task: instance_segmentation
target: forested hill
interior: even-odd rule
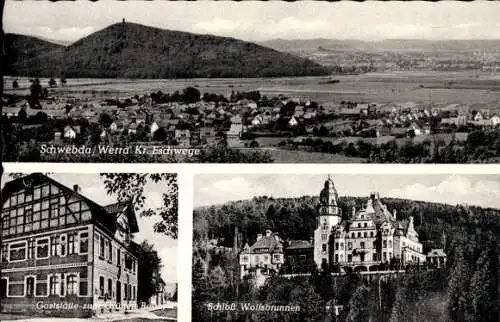
[[[6,51],[19,59],[10,62],[8,69],[13,75],[56,77],[85,77],[160,78],[223,77],[263,77],[286,76],[308,76],[327,75],[329,70],[312,61],[247,42],[231,38],[159,29],[132,23],[117,23],[77,41],[69,46],[42,50],[34,57],[15,56],[16,48],[7,46]]]
[[[220,239],[223,246],[233,247],[236,226],[240,243],[253,242],[258,234],[267,229],[278,232],[283,239],[298,239],[307,240],[312,238],[316,223],[317,206],[319,202],[318,198],[306,196],[298,198],[281,198],[257,197],[250,200],[233,201],[222,205],[205,207],[200,207],[194,210],[194,235],[196,239]],[[389,211],[397,210],[398,218],[406,219],[410,216],[414,217],[415,227],[426,250],[443,247],[442,242],[443,233],[450,239],[452,235],[458,231],[480,228],[492,231],[497,235],[500,231],[500,210],[473,206],[452,205],[402,199],[382,198],[382,202],[387,205]],[[340,197],[339,203],[345,220],[350,218],[353,206],[360,207],[366,203],[367,198],[355,197]]]
[[[6,55],[2,64],[5,64],[5,72],[8,76],[16,73],[16,69],[23,66],[22,62],[26,62],[39,56],[39,55],[63,48],[61,45],[33,37],[15,34],[6,34],[5,41]],[[11,69],[15,66],[18,66],[14,69]]]

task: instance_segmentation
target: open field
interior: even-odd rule
[[[367,161],[362,158],[347,157],[347,156],[336,154],[332,154],[324,153],[295,150],[277,149],[270,149],[266,151],[271,155],[274,163],[350,163],[363,163]]]
[[[359,75],[335,75],[331,77],[341,82],[334,84],[325,84],[326,77],[259,78],[245,79],[170,79],[160,80],[104,79],[68,79],[66,88],[59,87],[52,89],[56,95],[87,95],[91,97],[103,97],[128,96],[159,91],[168,92],[180,91],[187,86],[196,86],[202,93],[207,92],[228,95],[232,91],[242,91],[259,90],[262,94],[270,96],[281,94],[291,97],[316,100],[318,103],[348,101],[388,103],[412,101],[425,103],[458,104],[486,103],[491,105],[500,101],[500,75],[488,73],[470,72],[417,72],[370,73]],[[29,79],[6,77],[5,87],[8,93],[25,93],[29,86]],[[12,79],[18,79],[20,89],[12,90]],[[48,79],[42,79],[42,84],[46,86]]]

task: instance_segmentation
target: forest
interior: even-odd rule
[[[257,288],[250,279],[239,279],[238,253],[245,242],[254,243],[256,234],[268,229],[279,233],[284,240],[297,239],[310,239],[316,224],[316,209],[318,202],[317,197],[285,198],[276,199],[264,196],[246,200],[235,201],[220,205],[194,209],[193,280],[193,319],[197,321],[219,321],[228,319],[234,321],[457,321],[498,321],[499,311],[498,297],[500,210],[474,206],[454,205],[390,198],[381,199],[390,211],[397,209],[399,218],[405,219],[413,215],[416,229],[426,252],[433,248],[444,248],[448,258],[446,268],[414,271],[392,278],[369,281],[354,273],[338,277],[312,268],[310,276],[298,277],[291,279],[278,275],[269,278],[263,287]],[[216,301],[251,301],[270,304],[297,304],[301,306],[300,312],[213,312],[206,310],[206,304]],[[341,197],[339,203],[345,220],[349,220],[352,206],[361,206],[367,198]],[[333,315],[332,305],[343,305],[343,310],[339,316]]]

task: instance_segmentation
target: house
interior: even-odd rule
[[[254,275],[258,284],[261,284],[267,277],[278,273],[284,262],[284,258],[283,245],[281,240],[277,234],[273,234],[271,230],[266,230],[264,237],[262,234],[258,234],[255,242],[250,247],[247,242],[244,247],[239,256],[240,274],[242,278],[247,275],[250,274]]]
[[[427,253],[427,262],[437,267],[438,268],[445,266],[446,264],[447,257],[443,249],[432,249],[431,251]]]
[[[294,117],[291,117],[289,121],[288,120],[288,125],[294,127],[298,125],[299,124],[298,120]]]
[[[187,147],[190,146],[190,138],[191,134],[189,129],[183,129],[185,130],[180,129],[176,129],[175,131],[175,135],[174,137],[177,142],[178,145],[181,146]]]
[[[3,200],[2,225],[2,242],[0,267],[2,272],[0,285],[1,309],[2,313],[31,313],[72,317],[90,317],[101,310],[113,308],[124,310],[125,306],[135,307],[137,299],[138,275],[138,266],[137,245],[132,239],[132,234],[138,232],[138,225],[133,205],[129,203],[117,203],[109,205],[100,205],[81,194],[81,188],[76,184],[71,188],[40,173],[36,173],[7,182],[2,191]],[[70,310],[42,310],[34,304],[37,300],[57,305],[72,303],[76,306]]]
[[[63,133],[63,137],[67,139],[75,139],[78,133],[79,135],[80,131],[80,126],[72,126],[68,125],[64,127]]]

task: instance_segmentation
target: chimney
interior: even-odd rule
[[[270,237],[272,233],[272,231],[271,230],[267,230],[265,231],[266,237]]]
[[[76,185],[73,185],[73,191],[77,193],[80,193],[81,191],[81,189],[79,185],[78,184],[74,184]]]
[[[257,241],[261,240],[262,238],[262,234],[258,234],[257,237]]]
[[[371,193],[370,194],[370,198],[371,200],[375,200],[376,198],[375,199],[376,194],[373,192]]]

